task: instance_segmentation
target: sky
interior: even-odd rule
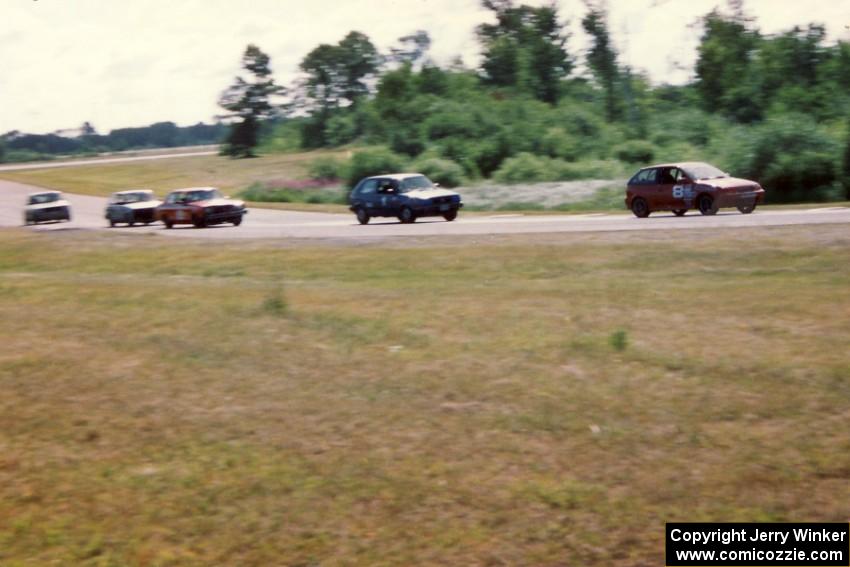
[[[14,129],[35,133],[45,133],[91,122],[99,132],[169,120],[184,125],[210,121],[222,110],[215,105],[219,95],[240,72],[239,61],[246,45],[253,42],[269,55],[277,83],[287,85],[297,77],[300,60],[319,43],[336,43],[352,29],[366,33],[381,51],[387,52],[401,36],[422,28],[432,37],[431,57],[439,64],[447,64],[459,55],[467,66],[476,67],[480,56],[474,30],[476,25],[492,17],[476,0],[59,0],[0,0],[0,133]],[[726,0],[608,0],[610,30],[623,62],[648,74],[653,82],[680,84],[692,78],[699,32],[694,23],[714,7],[726,7]],[[745,9],[763,33],[774,33],[811,22],[825,23],[830,41],[850,39],[850,0],[745,0]],[[583,53],[588,44],[579,22],[586,10],[582,0],[556,0],[571,33],[568,49],[574,54]],[[527,4],[540,5],[540,0],[524,0]]]

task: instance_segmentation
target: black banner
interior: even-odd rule
[[[804,566],[813,567],[850,566],[850,525],[843,523],[666,523],[666,566],[673,567],[727,566],[744,567]]]

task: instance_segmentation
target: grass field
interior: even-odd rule
[[[116,191],[129,188],[149,188],[161,196],[176,188],[199,186],[216,186],[225,191],[234,193],[245,188],[254,182],[271,183],[308,177],[308,167],[313,160],[323,156],[336,156],[343,160],[348,154],[348,150],[315,150],[317,151],[269,155],[251,159],[236,160],[220,156],[195,156],[123,163],[99,164],[59,168],[0,172],[0,178],[73,193],[100,196],[107,196]]]
[[[847,521],[847,491],[850,480],[850,237],[844,225],[698,233],[675,239],[659,234],[562,235],[419,241],[397,239],[392,247],[363,246],[187,243],[135,235],[0,231],[0,532],[0,565],[58,565],[662,565],[664,521]]]

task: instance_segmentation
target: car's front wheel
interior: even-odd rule
[[[166,229],[172,229],[173,227],[173,223],[170,219],[166,218],[164,218],[163,221],[164,224]]]
[[[685,215],[688,209],[675,209],[677,210],[673,210],[673,212],[676,216],[680,217]]]
[[[413,211],[408,207],[403,207],[400,212],[399,217],[398,217],[401,222],[407,224],[415,222],[416,217]]]
[[[193,223],[196,228],[202,228],[206,227],[207,224],[205,218],[202,216],[197,216],[193,222]]]
[[[135,224],[135,218],[133,213],[131,213],[127,222],[127,224],[129,227],[133,227]]]
[[[717,210],[714,199],[710,195],[704,194],[699,197],[698,202],[698,209],[702,215],[712,215],[716,214]]]
[[[756,203],[754,202],[748,205],[741,205],[737,206],[738,211],[743,214],[748,214],[752,213],[755,209],[756,207]]]
[[[639,218],[645,218],[649,216],[650,212],[649,207],[646,201],[642,198],[639,197],[632,200],[631,209],[634,215]]]
[[[365,225],[369,223],[370,219],[369,215],[364,208],[360,207],[356,211],[356,217],[358,221],[361,225]]]
[[[232,224],[235,226],[240,226],[242,222],[242,216],[238,216],[240,217],[237,217],[232,220]]]
[[[458,214],[458,210],[453,210],[443,214],[443,218],[447,221],[450,222],[456,219]]]
[[[108,222],[109,222],[109,226],[110,228],[114,228],[116,226],[116,222],[115,220],[110,218]]]

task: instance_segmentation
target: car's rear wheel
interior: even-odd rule
[[[127,222],[127,224],[130,228],[131,227],[135,225],[135,218],[133,213],[131,213]]]
[[[109,224],[110,228],[114,228],[116,226],[116,222],[115,220],[110,218],[109,220]]]
[[[456,219],[458,214],[458,210],[453,210],[443,214],[443,218],[447,221],[450,222]]]
[[[698,203],[698,209],[702,215],[712,215],[716,214],[717,210],[714,199],[710,195],[704,194],[699,196]]]
[[[647,202],[642,198],[639,197],[632,200],[631,209],[634,215],[639,218],[645,218],[649,216],[650,212]]]
[[[403,207],[400,212],[399,217],[398,217],[401,222],[407,224],[415,222],[416,217],[412,210],[408,207]]]
[[[166,229],[172,229],[173,227],[173,222],[170,220],[166,218],[162,220],[164,224]]]
[[[676,216],[680,217],[685,215],[688,209],[675,209],[677,210],[673,210],[673,212]]]
[[[364,208],[360,207],[356,211],[356,217],[358,221],[361,225],[365,225],[369,223],[370,219],[369,215]]]
[[[202,216],[198,216],[193,222],[194,226],[197,228],[203,228],[207,226],[206,219]]]
[[[240,216],[238,217],[237,217],[232,220],[232,224],[235,226],[237,226],[241,225],[242,221],[242,217]]]
[[[754,202],[748,205],[741,205],[737,206],[738,211],[743,214],[748,214],[752,213],[755,209],[756,207],[756,203]]]

